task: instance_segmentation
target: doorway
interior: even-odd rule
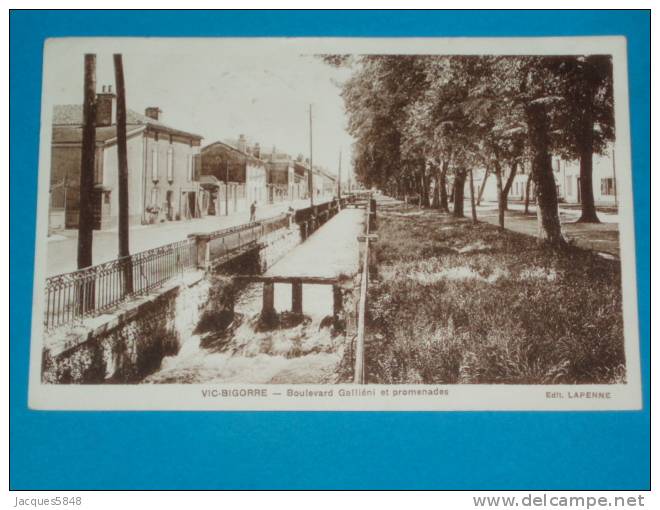
[[[173,198],[173,191],[169,189],[166,193],[166,216],[169,221],[171,221],[174,219]]]
[[[190,219],[196,217],[196,193],[194,192],[188,192],[187,195],[188,205],[187,210],[188,216],[187,214],[187,219]]]

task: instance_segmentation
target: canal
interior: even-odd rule
[[[292,298],[290,284],[275,284],[275,309],[280,315],[280,324],[274,328],[264,328],[259,319],[261,314],[263,283],[251,283],[236,293],[232,320],[219,331],[211,331],[185,338],[177,355],[164,358],[160,370],[148,377],[144,383],[250,383],[254,384],[277,383],[337,383],[339,367],[347,347],[346,336],[341,332],[335,331],[332,323],[333,303],[333,291],[330,285],[303,285],[303,319],[292,317],[290,313]],[[333,277],[341,275],[354,275],[358,270],[358,237],[364,230],[364,209],[344,209],[316,231],[304,242],[296,247],[268,270],[264,275],[292,277],[313,276]]]

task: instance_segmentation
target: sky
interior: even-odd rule
[[[274,145],[279,152],[286,152],[295,157],[300,153],[309,156],[309,104],[313,113],[313,162],[336,174],[342,152],[342,173],[345,178],[350,167],[352,138],[346,131],[346,118],[339,85],[351,75],[349,70],[330,67],[306,51],[304,46],[266,39],[239,40],[235,39],[69,39],[50,39],[46,45],[44,76],[44,105],[82,103],[84,53],[95,53],[97,61],[97,92],[104,85],[114,85],[113,53],[122,53],[126,86],[127,108],[143,113],[146,106],[158,106],[162,111],[161,120],[172,127],[203,135],[203,146],[222,139],[235,139],[242,133],[251,141],[260,143],[263,151],[271,151]]]

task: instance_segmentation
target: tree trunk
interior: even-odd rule
[[[447,173],[449,165],[449,161],[443,161],[440,176],[440,210],[444,212],[449,212],[448,200],[447,189]]]
[[[474,184],[473,175],[473,171],[471,168],[469,172],[470,198],[472,219],[473,224],[477,224],[477,219],[475,199]]]
[[[496,182],[497,186],[498,208],[498,223],[500,230],[504,230],[504,212],[505,208],[504,203],[504,196],[502,184],[502,170],[499,161],[496,161],[493,163],[495,167]]]
[[[529,104],[526,109],[529,141],[532,152],[532,177],[536,188],[537,206],[537,216],[539,220],[539,239],[547,241],[552,247],[563,247],[567,244],[562,234],[558,211],[557,192],[551,164],[551,157],[549,151],[548,118],[545,104],[537,101]]]
[[[478,205],[480,205],[483,195],[485,188],[486,183],[490,173],[490,169],[488,166],[484,174],[484,178],[479,189],[478,195],[476,203]]]
[[[420,202],[420,206],[424,208],[430,208],[429,195],[429,177],[424,170],[421,177],[421,190],[422,196]]]
[[[433,196],[431,206],[434,209],[439,209],[440,205],[439,189],[440,185],[440,171],[436,169],[434,176],[434,183]]]
[[[526,216],[529,212],[529,211],[530,188],[532,183],[532,179],[531,172],[528,176],[526,183],[525,190],[525,196],[524,213]]]
[[[594,127],[593,112],[593,98],[595,91],[590,79],[586,76],[584,86],[586,87],[585,94],[586,96],[583,109],[583,116],[581,120],[578,144],[580,151],[579,157],[580,163],[581,208],[582,210],[581,216],[578,221],[588,223],[598,223],[600,222],[596,213],[592,179],[593,169],[593,131]]]
[[[464,187],[466,175],[465,174],[465,170],[457,170],[455,175],[453,189],[453,217],[464,217]]]
[[[124,293],[130,295],[133,291],[133,283],[132,264],[130,259],[129,240],[129,204],[128,171],[126,128],[126,104],[122,54],[113,54],[114,62],[117,99],[116,113],[117,131],[118,177],[118,220],[119,258],[123,259],[124,287]]]
[[[508,195],[512,186],[515,177],[517,173],[518,164],[517,161],[514,161],[511,166],[511,169],[506,182],[502,190],[503,206],[506,211],[508,208]]]

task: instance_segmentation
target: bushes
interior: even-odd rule
[[[366,357],[368,381],[376,383],[440,383],[576,384],[621,382],[625,378],[620,270],[618,262],[603,259],[590,252],[574,248],[561,253],[538,245],[535,239],[510,232],[499,233],[495,227],[482,224],[474,226],[434,212],[427,212],[421,216],[409,217],[383,212],[374,254],[379,276],[370,289],[370,316]]]

